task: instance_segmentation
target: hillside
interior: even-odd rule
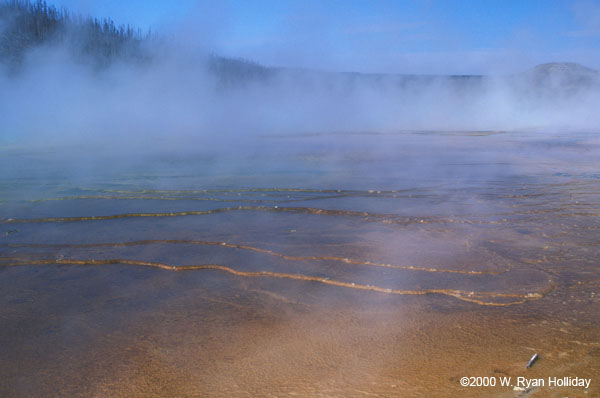
[[[569,92],[574,91],[582,87],[588,87],[600,84],[600,75],[597,71],[579,64],[566,62],[564,63],[548,63],[539,65],[527,72],[533,79],[534,83],[539,87],[545,87],[553,89],[561,89]]]
[[[72,56],[79,61],[90,62],[97,66],[103,66],[108,64],[117,57],[134,61],[146,60],[147,56],[142,49],[142,43],[150,38],[149,34],[143,35],[141,31],[128,26],[116,26],[112,20],[72,15],[66,10],[49,5],[44,1],[30,2],[26,0],[12,0],[12,1],[0,3],[0,61],[14,70],[20,66],[26,54],[33,49],[46,45],[64,45]]]
[[[146,64],[157,58],[158,48],[163,44],[158,37],[127,25],[118,26],[111,20],[73,15],[64,9],[58,9],[41,0],[34,2],[27,0],[0,1],[0,65],[4,65],[11,73],[18,73],[28,53],[45,46],[59,46],[76,62],[87,64],[101,70],[117,60],[124,62]],[[438,83],[442,80],[455,91],[467,95],[482,88],[486,81],[485,75],[446,76],[394,74],[342,73],[285,68],[268,67],[244,60],[227,58],[216,55],[210,55],[206,66],[224,86],[235,86],[251,82],[266,82],[281,75],[302,82],[303,86],[319,85],[323,87],[332,87],[340,91],[351,90],[358,85],[379,90],[398,89],[418,90],[423,87]],[[583,90],[600,88],[600,74],[595,70],[573,63],[548,63],[506,78],[516,91],[536,96],[563,95],[573,95]]]

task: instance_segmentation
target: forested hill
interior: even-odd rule
[[[147,56],[142,49],[142,42],[151,36],[129,26],[116,26],[112,20],[72,15],[65,9],[59,9],[42,1],[32,2],[25,0],[12,0],[0,3],[0,61],[11,68],[18,68],[28,51],[49,44],[64,44],[66,49],[78,60],[92,63],[97,66],[102,66],[107,64],[116,57],[122,57],[132,60],[143,61]]]
[[[115,60],[145,64],[152,61],[161,43],[160,37],[127,25],[116,25],[111,19],[100,19],[71,14],[66,9],[59,9],[41,0],[34,2],[27,0],[16,0],[4,1],[0,0],[0,66],[4,65],[10,72],[18,72],[29,52],[37,48],[55,45],[65,50],[74,61],[88,64],[99,69],[109,66]],[[236,84],[242,81],[267,79],[276,74],[277,68],[264,67],[249,61],[227,58],[213,55],[208,58],[208,67],[216,73],[221,81],[230,84]]]
[[[157,36],[126,25],[116,25],[112,20],[74,15],[63,9],[59,9],[41,0],[0,0],[0,65],[10,72],[18,73],[28,53],[32,50],[49,46],[63,50],[76,62],[88,64],[97,69],[104,69],[116,60],[132,63],[148,64],[160,53],[159,48],[165,43]],[[440,76],[393,74],[337,73],[262,66],[252,62],[213,55],[206,58],[208,68],[219,81],[229,86],[237,86],[246,82],[264,81],[283,75],[304,82],[302,86],[309,86],[317,81],[324,86],[333,86],[345,91],[360,84],[376,88],[390,87],[419,89],[442,78],[458,92],[469,93],[480,90],[485,82],[485,76]],[[573,63],[552,63],[538,66],[527,71],[508,77],[508,82],[517,90],[548,96],[558,93],[577,94],[580,90],[592,88],[596,90],[600,88],[600,74],[596,71]]]

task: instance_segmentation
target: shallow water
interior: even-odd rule
[[[79,151],[2,149],[0,215],[0,395],[5,396],[456,396],[594,396],[600,394],[600,172],[600,141],[595,134],[574,133],[456,132],[404,132],[396,134],[322,134],[262,137],[224,149],[168,148],[148,156],[132,156],[125,150],[92,156]],[[461,376],[516,377],[591,377],[590,389],[537,387],[523,392],[509,387],[460,387]],[[542,358],[529,370],[524,367],[535,352]]]

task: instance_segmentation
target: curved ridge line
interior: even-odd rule
[[[27,223],[50,222],[69,222],[78,221],[101,220],[106,220],[139,217],[172,217],[194,215],[203,215],[214,214],[233,211],[257,211],[290,212],[317,214],[342,214],[367,216],[370,214],[365,212],[342,211],[307,208],[284,207],[286,208],[259,206],[236,206],[234,207],[227,207],[207,210],[197,211],[168,212],[160,213],[127,213],[103,216],[64,217],[50,217],[31,219],[5,219],[2,223]]]
[[[83,190],[101,192],[124,193],[130,193],[228,193],[251,192],[288,192],[311,193],[362,193],[377,194],[398,193],[419,190],[428,190],[425,188],[421,188],[397,190],[359,190],[337,189],[321,189],[299,188],[250,188],[228,189],[216,189],[194,190],[159,190],[151,189],[129,190],[105,189],[81,188],[79,189]]]
[[[556,287],[552,285],[541,293],[516,294],[510,293],[478,292],[467,292],[459,290],[444,289],[407,290],[384,288],[372,285],[365,285],[333,280],[323,277],[310,276],[299,274],[281,273],[269,271],[240,271],[226,266],[215,264],[190,265],[186,266],[174,266],[162,263],[141,261],[125,259],[108,259],[98,260],[90,259],[86,260],[66,259],[32,260],[22,259],[11,259],[19,262],[15,264],[1,264],[2,267],[17,266],[28,266],[55,264],[60,265],[99,265],[122,264],[156,268],[170,271],[215,270],[223,271],[237,276],[248,277],[269,277],[318,282],[324,284],[361,290],[366,290],[397,295],[419,295],[438,294],[453,297],[462,301],[470,302],[484,306],[509,306],[541,299]],[[497,303],[480,300],[478,297],[522,298],[521,300],[505,303]]]
[[[272,207],[260,206],[238,206],[234,207],[228,207],[199,211],[166,212],[162,213],[126,213],[113,215],[99,216],[65,217],[49,217],[29,219],[3,219],[0,223],[31,223],[54,222],[69,222],[99,220],[105,220],[140,217],[171,217],[197,215],[204,215],[221,213],[235,211],[259,211],[286,212],[302,214],[332,215],[341,216],[354,216],[378,218],[390,218],[396,220],[391,220],[385,219],[384,221],[390,223],[400,223],[399,219],[404,218],[403,224],[453,223],[467,224],[480,223],[487,223],[496,224],[500,222],[488,221],[490,222],[464,220],[444,219],[434,220],[415,217],[404,217],[393,214],[382,214],[356,211],[346,210],[324,209],[305,207],[280,207],[276,206]]]
[[[184,244],[201,245],[218,246],[257,252],[293,261],[337,261],[355,265],[363,265],[396,269],[429,272],[451,273],[477,275],[500,275],[511,270],[507,269],[500,271],[484,271],[443,269],[428,267],[405,266],[367,261],[354,260],[348,258],[333,256],[292,256],[270,250],[255,247],[224,242],[192,240],[172,240],[145,240],[125,242],[82,244],[5,244],[9,247],[45,247],[68,248],[118,247],[123,247],[153,244]]]
[[[81,195],[77,196],[71,196],[51,198],[32,199],[28,202],[38,203],[36,202],[59,201],[90,199],[102,199],[117,200],[121,199],[126,200],[161,200],[174,201],[191,200],[204,201],[227,202],[237,202],[260,203],[267,203],[280,202],[276,200],[244,199],[237,199],[233,198],[229,199],[214,198],[192,197],[161,196],[122,196],[114,195],[116,196],[104,195]]]
[[[122,196],[116,195],[112,196],[108,195],[87,195],[69,196],[50,198],[29,199],[28,202],[35,203],[55,201],[82,200],[94,199],[119,200],[153,200],[176,201],[202,201],[225,202],[258,203],[288,203],[332,199],[348,197],[358,197],[356,194],[345,194],[322,196],[315,196],[306,198],[284,199],[280,199],[274,198],[270,200],[266,199],[244,199],[232,197],[216,198],[211,197],[175,196]],[[387,196],[384,198],[395,198],[392,196]]]
[[[193,200],[202,201],[231,202],[264,203],[282,203],[345,198],[376,197],[390,199],[410,199],[429,198],[434,197],[439,198],[443,195],[415,194],[408,194],[400,195],[393,193],[386,193],[381,191],[371,192],[333,192],[327,195],[304,197],[292,198],[288,197],[284,199],[272,196],[273,199],[241,199],[234,196],[216,197],[209,197],[187,196],[183,193],[176,193],[169,195],[169,191],[164,191],[167,196],[148,196],[141,192],[140,195],[131,195],[127,196],[123,195],[110,195],[79,195],[32,199],[27,201],[33,203],[55,201],[82,200],[88,199],[127,200],[154,200],[177,201]],[[164,193],[161,190],[154,193]]]

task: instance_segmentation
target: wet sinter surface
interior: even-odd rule
[[[3,149],[0,207],[0,396],[104,397],[297,396],[475,396],[590,397],[600,394],[600,206],[599,141],[594,134],[406,132],[395,134],[269,136],[224,151],[168,152],[142,158],[109,153],[92,159],[74,152]],[[462,376],[512,377],[512,386],[461,387]],[[589,387],[549,387],[547,377],[592,379]],[[515,390],[518,376],[544,379],[547,385]],[[541,356],[530,370],[524,367],[535,352]]]

